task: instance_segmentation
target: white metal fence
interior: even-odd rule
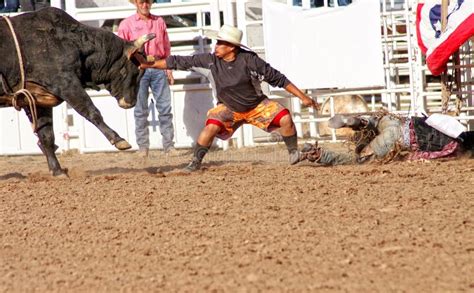
[[[439,78],[430,75],[417,45],[415,26],[416,0],[381,0],[381,15],[380,26],[382,33],[382,44],[384,60],[385,86],[376,88],[330,89],[306,89],[319,103],[329,100],[330,112],[325,116],[310,109],[302,108],[298,99],[290,99],[283,91],[267,91],[271,98],[279,99],[291,108],[298,129],[298,133],[308,139],[327,139],[331,141],[337,141],[336,133],[332,132],[329,137],[321,137],[319,130],[320,124],[334,114],[334,99],[343,95],[362,95],[367,102],[371,111],[377,111],[383,108],[400,113],[413,114],[418,111],[439,112],[441,105],[441,91]],[[222,15],[224,23],[238,26],[244,33],[244,42],[265,58],[265,47],[263,43],[262,0],[213,0],[208,1],[173,1],[169,3],[155,4],[152,13],[164,16],[191,16],[193,20],[191,24],[169,28],[169,32],[173,54],[187,55],[197,52],[205,52],[211,50],[211,46],[203,37],[204,29],[219,29]],[[190,147],[204,121],[206,108],[212,107],[211,91],[205,79],[196,73],[178,72],[174,75],[180,81],[178,85],[172,86],[176,133],[178,147]],[[112,150],[107,141],[92,126],[76,113],[64,104],[54,110],[56,138],[61,151],[77,147],[81,152]],[[13,115],[11,109],[0,109],[1,129],[2,137],[16,137],[16,143],[0,143],[0,154],[35,153],[40,152],[33,143],[24,143],[30,140],[36,142],[35,137],[28,130],[26,118],[23,114]],[[107,7],[89,7],[77,8],[75,0],[66,0],[64,9],[75,18],[83,22],[98,21],[101,26],[108,21],[124,18],[134,13],[135,9],[131,4]],[[125,111],[117,108],[113,99],[109,101],[107,92],[88,91],[92,98],[107,119],[108,112],[115,113],[109,117],[117,116],[118,110],[122,119],[110,123],[116,130],[133,144],[134,140],[133,127],[133,116],[129,110]],[[467,124],[472,118],[472,86],[473,80],[470,69],[472,56],[472,45],[469,41],[461,48],[462,88],[460,92],[453,92],[451,101],[455,100],[456,95],[461,95],[467,103],[461,113],[460,119]],[[246,125],[234,135],[234,143],[238,146],[251,146],[271,140],[269,136],[250,126]],[[152,122],[151,137],[152,147],[160,148],[159,132]],[[309,0],[302,0],[303,7],[309,7]],[[282,2],[292,6],[293,1],[278,0]],[[60,6],[62,1],[52,1],[53,5]],[[221,147],[227,148],[228,144],[222,142]],[[115,105],[109,107],[109,102]]]
[[[335,114],[334,101],[338,96],[355,95],[362,95],[368,103],[370,111],[377,111],[384,109],[404,115],[416,115],[421,112],[434,113],[441,111],[441,89],[440,78],[431,75],[418,46],[415,26],[417,1],[413,0],[380,0],[381,15],[380,26],[382,33],[382,44],[384,60],[385,86],[381,88],[355,88],[347,90],[333,89],[329,90],[317,89],[307,89],[309,94],[313,96],[320,103],[329,99],[330,109],[329,115],[323,115],[307,109],[303,109],[297,99],[291,99],[292,110],[299,134],[308,138],[327,139],[331,141],[337,141],[336,134],[333,130],[329,137],[321,137],[318,130],[320,124]],[[448,107],[452,112],[456,107],[456,96],[462,96],[464,103],[461,112],[457,118],[471,129],[472,128],[473,110],[472,85],[474,81],[471,72],[473,53],[472,39],[460,47],[461,61],[461,88],[457,91],[452,91]],[[258,5],[261,0],[237,0],[238,26],[245,31],[251,26],[262,25],[262,20],[249,20],[243,13],[248,5]],[[254,128],[248,128],[243,130],[246,140],[243,145],[254,145],[253,135],[245,132],[255,132]],[[324,9],[337,8],[337,1],[330,1],[326,0]],[[302,0],[302,7],[309,9],[320,9],[318,8],[310,8],[310,0]],[[275,91],[271,93],[277,96],[285,94],[280,91]],[[264,50],[256,46],[256,51],[264,55]],[[293,5],[293,0],[288,0],[286,5]],[[453,69],[453,65],[449,63],[448,68]]]

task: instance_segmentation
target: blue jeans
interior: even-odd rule
[[[146,69],[144,74],[140,82],[140,86],[138,96],[137,103],[134,110],[135,122],[135,131],[137,143],[140,149],[149,148],[149,123],[148,119],[149,113],[149,104],[148,100],[149,94],[149,89],[150,87],[155,101],[155,105],[158,112],[159,127],[162,137],[163,150],[166,150],[174,146],[174,137],[173,116],[171,110],[171,95],[165,71],[157,69]]]
[[[0,12],[8,13],[13,12],[17,12],[19,7],[19,1],[17,0],[6,0],[4,5],[4,1],[2,0],[0,0]]]

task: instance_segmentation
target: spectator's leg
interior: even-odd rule
[[[37,10],[47,7],[51,6],[50,5],[50,1],[48,0],[37,0],[35,1],[34,2],[34,9]]]
[[[23,12],[34,11],[34,0],[20,0],[21,11]]]
[[[166,74],[164,70],[155,69],[151,69],[152,74],[150,86],[155,100],[155,105],[157,110],[159,114],[158,117],[162,138],[163,148],[165,152],[174,147],[174,133],[173,118],[171,102],[171,93]]]
[[[341,6],[346,6],[352,3],[352,0],[338,0],[338,5]]]
[[[151,74],[149,69],[146,69],[144,74],[140,82],[139,92],[136,105],[134,109],[136,142],[141,150],[148,150],[149,146],[149,131],[148,127],[149,123],[148,121],[149,111],[149,106],[148,101],[150,81],[150,76]]]
[[[19,5],[19,1],[17,0],[6,0],[5,3],[6,4],[3,10],[3,12],[9,13],[16,12],[18,11]]]

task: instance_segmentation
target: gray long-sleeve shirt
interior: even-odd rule
[[[202,67],[210,70],[214,79],[218,101],[224,104],[233,111],[238,112],[246,112],[256,107],[266,97],[263,93],[260,86],[261,81],[265,81],[274,87],[285,87],[291,82],[281,73],[272,67],[253,52],[242,50],[236,55],[235,61],[227,62],[222,59],[218,58],[213,54],[198,54],[191,56],[181,56],[171,55],[165,60],[169,69],[188,70],[194,67]]]

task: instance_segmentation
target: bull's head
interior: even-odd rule
[[[155,38],[155,34],[146,34],[132,43],[127,43],[124,49],[122,60],[123,60],[121,68],[116,72],[115,72],[111,78],[111,82],[108,88],[112,95],[116,97],[120,107],[127,109],[135,106],[138,93],[140,80],[143,73],[138,67],[146,58],[142,51],[142,48],[145,43]]]

